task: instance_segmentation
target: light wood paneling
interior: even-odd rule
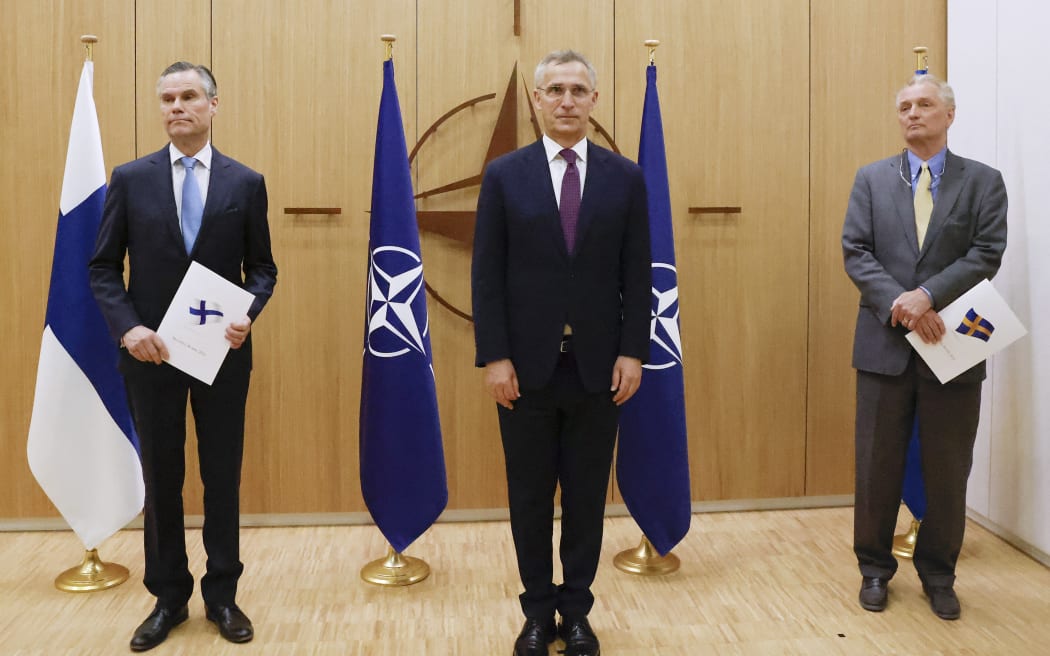
[[[680,571],[665,577],[637,577],[613,569],[615,552],[636,545],[638,529],[630,518],[607,519],[601,562],[593,590],[597,602],[589,618],[609,656],[786,655],[995,655],[1032,656],[1045,653],[1050,637],[1050,571],[980,527],[970,524],[960,562],[957,589],[964,610],[960,622],[943,622],[932,614],[911,566],[905,562],[891,584],[888,610],[873,615],[856,603],[860,579],[851,550],[851,509],[695,514],[692,531],[674,552],[683,560]],[[246,566],[237,601],[255,623],[255,640],[245,646],[226,643],[205,616],[199,595],[189,601],[190,620],[174,629],[157,653],[241,656],[247,654],[331,656],[469,656],[509,653],[522,619],[515,595],[520,591],[508,522],[437,524],[410,551],[430,563],[432,576],[410,588],[388,589],[364,583],[357,576],[362,565],[384,553],[382,537],[372,526],[243,529],[242,554]],[[52,578],[79,558],[79,544],[70,533],[0,534],[0,589],[0,616],[5,617],[4,653],[35,655],[110,656],[127,652],[127,640],[154,603],[142,586],[141,531],[122,531],[103,545],[102,557],[129,567],[131,580],[102,594],[66,594],[52,588]],[[198,529],[187,534],[190,570],[203,574],[205,559]]]
[[[413,2],[357,3],[317,0],[296,3],[217,0],[213,3],[215,31],[214,69],[220,84],[220,113],[216,116],[215,145],[265,175],[269,192],[271,237],[279,272],[275,294],[253,331],[255,365],[249,402],[242,493],[243,512],[363,511],[358,474],[358,424],[371,174],[384,51],[378,35],[388,32],[398,34],[395,57],[399,96],[405,122],[414,122],[415,15]],[[339,215],[285,215],[284,207],[341,207]]]
[[[136,114],[127,116],[127,120],[136,122],[136,156],[142,156],[157,150],[168,141],[162,122],[156,90],[156,84],[161,73],[169,64],[182,60],[212,68],[212,9],[210,0],[182,0],[174,3],[136,2],[135,14]],[[223,80],[219,77],[220,91]]]
[[[0,12],[0,38],[5,48],[8,88],[0,101],[0,123],[3,127],[6,154],[0,161],[0,229],[5,245],[4,257],[0,259],[0,323],[5,346],[0,351],[0,447],[6,455],[0,463],[0,516],[28,517],[51,515],[55,512],[30,474],[25,453],[49,284],[62,181],[74,104],[84,59],[84,49],[78,37],[91,32],[101,39],[94,49],[94,94],[107,167],[133,156],[134,124],[126,118],[133,105],[134,44],[134,8],[132,0],[100,0],[91,3],[53,2],[4,2]]]
[[[800,0],[772,3],[723,1],[696,3],[681,0],[672,3],[617,3],[617,132],[628,156],[636,156],[647,60],[644,39],[661,39],[656,58],[676,236],[693,499],[717,499],[796,496],[804,494],[808,187],[808,3]],[[742,206],[741,214],[687,214],[688,206]]]
[[[811,97],[812,167],[809,289],[810,293],[808,352],[807,494],[816,495],[852,492],[853,483],[853,428],[855,401],[854,373],[851,367],[852,338],[859,295],[843,270],[841,242],[842,226],[854,174],[859,167],[900,150],[903,146],[894,111],[895,93],[913,73],[916,61],[911,47],[922,44],[930,48],[931,73],[946,77],[946,4],[940,0],[919,13],[912,4],[901,0],[879,3],[863,3],[816,0],[812,3]]]

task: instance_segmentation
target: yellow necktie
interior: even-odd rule
[[[933,201],[931,187],[932,178],[927,164],[923,162],[917,183],[913,201],[914,207],[916,228],[919,247],[921,250],[928,227],[933,207]]]

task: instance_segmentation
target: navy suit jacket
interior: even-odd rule
[[[209,186],[200,230],[191,254],[186,252],[175,204],[169,148],[165,145],[161,150],[115,168],[108,187],[94,255],[89,265],[92,290],[114,340],[118,342],[129,329],[140,324],[155,330],[159,325],[193,259],[256,296],[248,315],[254,322],[275,287],[277,270],[272,256],[267,215],[267,195],[263,176],[213,149]],[[231,350],[227,361],[240,361],[251,367],[250,335],[241,349]],[[126,288],[123,275],[125,253],[129,263],[129,279]]]
[[[924,286],[933,297],[938,311],[982,280],[993,278],[1000,265],[1007,239],[1007,195],[1000,172],[978,161],[962,158],[949,150],[923,247],[918,248],[912,190],[904,180],[911,180],[907,158],[903,153],[863,167],[857,173],[845,219],[842,240],[846,272],[860,291],[860,305],[857,317],[852,365],[858,370],[897,376],[905,371],[914,350],[905,338],[906,328],[890,326],[892,303],[902,292]],[[985,366],[983,362],[954,379],[960,382],[977,382],[985,377]],[[934,376],[920,359],[918,371],[928,378]]]
[[[649,353],[651,306],[651,259],[646,188],[638,165],[588,141],[587,172],[579,214],[575,253],[568,253],[545,150],[541,140],[491,161],[485,171],[478,202],[472,269],[472,282],[477,366],[510,357],[521,387],[535,389],[547,384],[556,367],[564,324],[573,327],[573,349],[583,386],[593,392],[609,389],[615,359],[622,354],[645,361]]]

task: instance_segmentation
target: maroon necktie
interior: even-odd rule
[[[566,245],[569,253],[573,253],[574,249],[581,196],[581,189],[579,172],[576,163],[577,155],[572,149],[563,149],[559,154],[568,162],[562,181],[560,200],[560,210],[561,222]]]

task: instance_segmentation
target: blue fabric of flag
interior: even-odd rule
[[[138,452],[139,446],[128,406],[123,379],[116,367],[118,351],[109,334],[107,326],[90,290],[88,266],[100,224],[106,189],[103,185],[67,215],[59,214],[46,316],[46,323],[75,362],[85,374],[114,420]]]
[[[639,390],[621,409],[616,468],[618,485],[627,507],[645,535],[661,555],[666,555],[688,532],[691,519],[691,504],[678,298],[678,290],[670,196],[661,115],[656,83],[656,66],[647,67],[647,81],[640,135],[639,160],[647,187],[653,269],[653,299],[650,352]]]
[[[412,183],[392,61],[388,59],[383,65],[384,77],[377,129],[371,208],[365,337],[360,414],[360,469],[363,498],[380,531],[397,552],[402,552],[434,522],[447,505],[447,484],[432,358],[420,246]]]
[[[913,425],[913,430],[906,458],[906,464],[903,484],[902,499],[914,518],[920,521],[924,518],[927,504],[922,470],[918,416],[916,416]]]

